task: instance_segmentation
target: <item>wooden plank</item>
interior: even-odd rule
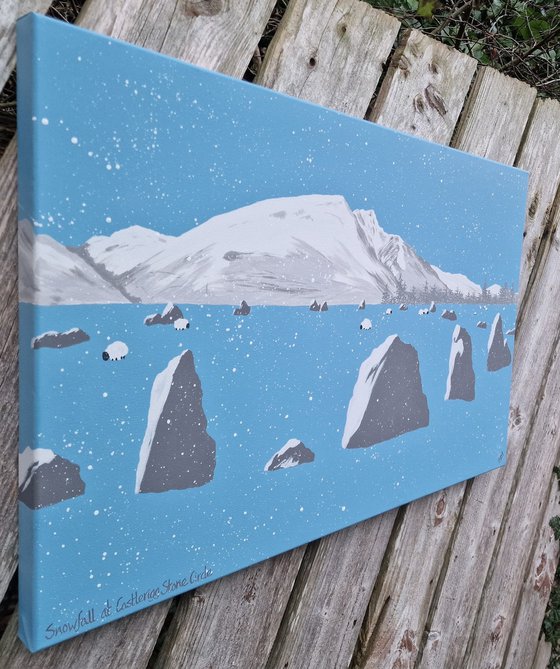
[[[17,246],[15,234],[15,223],[17,215],[15,170],[16,166],[16,142],[12,141],[0,161],[0,201],[5,203],[0,212],[0,340],[2,348],[0,359],[0,384],[2,421],[0,421],[0,470],[2,477],[2,484],[0,488],[0,601],[4,595],[17,566],[17,517],[16,508],[17,486],[18,418],[17,391]]]
[[[224,35],[224,18],[220,11],[202,20],[195,16],[177,18],[177,3],[173,0],[163,0],[157,4],[160,11],[160,22],[165,15],[172,21],[190,22],[204,34],[204,44],[212,44],[214,68],[224,72],[245,71],[267,21],[261,8],[268,3],[258,3],[253,0],[238,0],[235,11],[248,18],[248,22],[237,24]],[[16,173],[15,166],[16,146],[13,140],[0,162],[0,201],[5,203],[0,220],[0,248],[3,254],[0,266],[0,311],[10,315],[0,323],[0,334],[4,337],[16,328],[17,299],[15,266],[17,222],[15,200]],[[77,23],[83,27],[144,46],[148,37],[150,47],[157,50],[163,46],[166,28],[161,22],[159,27],[162,38],[158,44],[154,32],[147,31],[141,18],[152,17],[154,3],[150,0],[121,0],[110,4],[89,0],[80,14]],[[15,567],[17,527],[16,522],[16,486],[0,485],[0,521],[0,541],[4,560],[0,569],[0,590],[5,591]],[[13,472],[15,467],[17,411],[17,399],[15,385],[1,389],[6,411],[3,416],[1,436],[7,435],[0,451],[0,465],[3,472]],[[4,635],[0,644],[1,652],[12,658],[28,657],[27,653],[15,637]],[[109,650],[95,647],[97,636],[84,636],[88,641],[69,641],[64,647],[85,643],[92,657]],[[11,370],[17,368],[17,347],[9,346],[1,363]],[[57,651],[48,651],[42,654],[44,666],[63,667],[73,665],[59,664]],[[141,645],[143,618],[137,618],[136,627],[127,625],[118,628],[130,636],[134,629],[139,638],[133,642]],[[168,55],[184,53],[185,47],[179,40],[174,42],[167,40],[166,45]],[[165,603],[156,609],[158,624],[162,624],[170,603]],[[144,661],[148,660],[152,647],[144,646]],[[192,61],[198,64],[196,53],[194,49],[188,52]],[[116,634],[113,645],[121,643],[125,637]],[[205,50],[201,55],[203,62],[207,55]],[[217,25],[217,34],[213,33],[213,25]],[[18,480],[13,473],[12,481]]]
[[[538,100],[535,107],[532,123],[534,140],[525,142],[518,159],[518,166],[531,174],[528,198],[528,213],[523,244],[523,259],[519,290],[522,304],[527,286],[532,284],[536,274],[530,279],[531,271],[538,261],[540,244],[546,224],[550,217],[554,196],[560,185],[560,152],[555,150],[560,126],[560,102],[553,100]]]
[[[458,147],[477,147],[475,152],[479,155],[493,159],[499,158],[499,162],[513,165],[522,138],[526,122],[536,96],[536,91],[520,81],[503,75],[493,68],[482,68],[478,74],[473,85],[473,89],[458,125],[454,145]],[[494,105],[488,104],[488,100],[498,99],[498,103]],[[484,137],[484,146],[477,138]],[[504,122],[504,118],[509,119],[509,123]],[[495,97],[498,90],[500,95]]]
[[[256,83],[281,91],[287,94],[354,115],[364,116],[381,75],[382,68],[391,51],[400,26],[398,21],[364,3],[353,0],[293,0],[289,5],[285,15],[268,49],[262,66],[256,77]],[[325,86],[326,81],[339,83]]]
[[[441,565],[437,561],[424,558],[433,554],[441,555],[445,553],[460,512],[464,484],[430,495],[407,506],[404,512],[403,522],[395,533],[392,546],[388,548],[384,558],[386,570],[379,575],[363,624],[355,654],[356,666],[372,669],[379,667],[413,667],[421,640],[423,628]]]
[[[159,634],[168,609],[167,603],[162,603],[77,637],[71,640],[45,650],[32,654],[27,651],[17,637],[17,613],[13,615],[0,641],[0,667],[12,669],[76,669],[98,669],[102,667],[123,667],[130,669],[145,667]]]
[[[210,667],[242,667],[246,669],[262,667],[263,659],[268,656],[278,628],[305,549],[302,547],[226,577],[198,589],[191,597],[189,593],[181,597],[153,669],[184,667],[191,669],[206,669]]]
[[[410,134],[429,138],[433,141],[448,145],[451,138],[477,66],[475,60],[450,48],[416,30],[407,31],[392,60],[379,92],[374,108],[368,118],[373,121]],[[410,86],[408,80],[412,71],[415,76],[414,86]]]
[[[357,116],[364,116],[381,72],[380,64],[388,57],[393,43],[386,34],[397,35],[398,23],[356,0],[340,0],[329,3],[307,3],[297,0],[285,16],[257,79],[271,88],[310,99]],[[254,567],[197,591],[197,598],[181,600],[157,662],[158,667],[188,666],[194,669],[212,666],[260,667],[270,651],[302,559],[303,549],[298,550]],[[322,548],[332,545],[337,554],[345,553],[344,542],[350,539],[361,546],[360,553],[366,552],[367,541],[373,536],[363,527],[354,528],[342,538],[336,534]],[[327,53],[334,58],[333,43],[341,67],[318,66],[311,83],[307,84],[307,60],[298,56],[307,48],[320,55],[321,64]],[[372,561],[380,562],[381,555],[370,554],[354,571],[356,575],[348,585],[349,589],[371,588],[371,583],[361,584],[378,567],[372,568]],[[250,605],[243,599],[246,592],[252,592]],[[363,67],[364,60],[380,66]],[[389,536],[391,524],[382,527]],[[270,52],[280,56],[280,62],[276,62]],[[341,25],[347,26],[341,38]],[[326,583],[317,583],[317,588],[325,587]],[[311,587],[311,577],[305,587]],[[198,600],[199,591],[204,600]]]
[[[16,47],[15,30],[15,25],[17,18],[29,12],[45,13],[51,4],[51,0],[3,0],[0,15],[0,90],[3,88],[15,65],[15,51]]]
[[[239,78],[243,76],[248,66],[247,53],[253,54],[275,5],[275,0],[247,0],[232,2],[225,0],[187,0],[183,2],[147,2],[143,0],[129,0],[126,4],[128,19],[134,17],[134,23],[124,17],[118,7],[90,0],[84,9],[90,26],[97,25],[101,27],[99,31],[108,32],[114,37],[123,39],[123,31],[127,34],[127,40],[176,58],[183,60]]]
[[[438,643],[427,642],[420,667],[432,667],[463,662],[482,596],[482,609],[491,608],[499,603],[499,593],[487,587],[497,576],[496,560],[511,525],[525,524],[536,499],[543,499],[546,493],[542,486],[548,483],[557,447],[552,445],[552,435],[542,432],[538,449],[530,447],[530,440],[534,439],[537,413],[547,415],[552,400],[544,392],[557,345],[556,336],[559,326],[557,283],[557,263],[555,259],[553,235],[547,235],[549,252],[541,255],[550,261],[535,268],[538,274],[538,290],[531,290],[526,296],[524,311],[516,336],[507,467],[474,480],[470,494],[470,502],[465,506],[462,523],[456,536],[447,572],[442,579],[439,601],[434,602],[432,619],[427,627]],[[539,116],[534,115],[524,143],[541,146],[543,157],[556,148],[542,145]],[[525,513],[517,517],[511,516],[511,505],[516,500],[523,500],[526,505]],[[536,491],[524,477],[528,474],[539,480],[539,497],[529,497],[529,491]],[[506,628],[500,634],[508,639],[512,624],[511,615],[505,620]],[[554,417],[551,412],[549,427],[555,429]],[[500,611],[493,616],[503,626]],[[544,180],[547,176],[541,173],[532,176]],[[510,544],[512,549],[519,550],[519,544]],[[528,226],[536,222],[528,219]],[[533,523],[528,531],[535,531]],[[530,189],[539,188],[535,183]]]
[[[533,662],[539,651],[539,631],[545,612],[554,580],[560,552],[559,544],[548,521],[560,512],[560,491],[558,479],[553,475],[547,503],[544,507],[538,537],[529,560],[529,568],[522,584],[519,601],[514,612],[516,618],[505,660],[502,666],[506,669],[515,669],[519,667],[531,667]]]
[[[550,643],[541,638],[538,644],[538,648],[532,665],[527,665],[532,667],[532,669],[548,669],[552,648]]]
[[[396,512],[392,511],[321,541],[317,553],[312,556],[311,564],[305,564],[306,579],[299,579],[301,587],[295,591],[287,611],[271,657],[270,666],[302,667],[307,666],[336,667],[349,665],[371,593],[382,563],[383,556],[390,539]],[[426,89],[425,62],[411,57],[409,75],[404,81],[393,79],[401,97],[412,99]],[[466,67],[460,72],[453,63],[453,53],[462,63],[465,57],[455,51],[448,54],[445,48],[446,58],[441,60],[442,67],[457,73],[454,83],[466,96],[475,67]],[[391,108],[395,95],[389,89],[377,100],[375,113],[384,117],[386,125],[391,125],[393,109],[397,129],[403,130],[400,109]],[[449,112],[449,118],[457,118],[465,100],[449,90],[440,86],[440,93]],[[440,126],[427,123],[417,129],[416,134],[441,140],[445,137]],[[396,51],[396,59],[406,50],[406,45]],[[440,73],[443,81],[452,82],[446,74]],[[435,53],[440,53],[438,45],[430,45]],[[419,532],[417,525],[412,534]],[[437,507],[439,498],[434,501]]]
[[[381,582],[377,584],[362,632],[362,642],[357,652],[362,665],[371,669],[381,666],[414,665],[420,648],[431,601],[438,583],[438,578],[464,502],[467,484],[463,482],[447,490],[444,497],[437,493],[408,506],[392,551],[385,558],[391,566]],[[519,96],[516,114],[496,116],[494,110],[503,108],[510,99],[509,80],[493,70],[483,69],[479,73],[466,107],[470,126],[466,126],[463,120],[453,143],[458,149],[502,162],[512,161],[517,153],[534,98],[534,91],[527,86],[516,87]],[[498,144],[491,142],[495,133],[512,138],[508,143]],[[437,646],[439,630],[432,632],[431,641]],[[421,541],[423,558],[419,560],[418,541]],[[437,509],[442,508],[442,519],[437,518]],[[479,127],[479,133],[471,132],[471,127]],[[492,116],[493,123],[487,123],[487,116]],[[418,528],[422,528],[422,535],[418,538]]]
[[[383,558],[384,548],[389,541],[397,513],[396,509],[384,514],[323,538],[319,541],[316,549],[306,554],[296,586],[293,592],[268,662],[269,667],[289,667],[293,669],[305,669],[309,667],[334,668],[349,666],[356,640],[370,595]]]
[[[545,371],[532,379],[531,385],[522,388],[523,401],[531,397],[533,412],[521,445],[523,452],[507,503],[506,510],[484,587],[484,593],[471,634],[465,667],[493,666],[504,658],[513,631],[523,577],[530,565],[531,551],[543,521],[544,502],[549,492],[553,466],[557,463],[559,450],[558,429],[560,422],[560,314],[558,307],[560,296],[560,236],[558,232],[559,215],[551,231],[552,239],[544,273],[548,279],[543,285],[548,288],[531,295],[524,321],[518,331],[533,350],[533,355],[545,356]],[[542,619],[525,621],[521,641],[537,639]],[[542,310],[553,310],[553,318],[539,318]],[[551,342],[550,347],[540,345],[546,339]],[[532,361],[520,359],[528,366]],[[527,377],[533,369],[527,368]]]

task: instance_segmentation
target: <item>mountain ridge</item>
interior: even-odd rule
[[[373,210],[351,209],[342,195],[303,195],[264,200],[215,216],[177,236],[165,235],[151,228],[134,225],[116,231],[109,236],[95,235],[79,246],[64,246],[47,235],[35,235],[28,220],[20,222],[20,236],[26,241],[22,246],[22,299],[40,304],[130,302],[155,303],[170,302],[217,304],[238,304],[243,298],[252,304],[300,306],[317,299],[334,304],[355,304],[363,299],[372,304],[416,293],[443,295],[453,290],[456,296],[473,297],[482,293],[481,287],[464,275],[449,273],[429,263],[398,235],[386,232],[380,225]],[[50,267],[44,257],[52,246],[56,247],[58,267]],[[60,267],[66,282],[56,277]]]

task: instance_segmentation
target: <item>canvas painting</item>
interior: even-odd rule
[[[18,26],[20,189],[19,234],[21,419],[19,481],[21,544],[21,637],[30,650],[43,648],[505,463],[508,410],[521,240],[527,184],[525,172],[442,147],[36,15],[27,15]]]

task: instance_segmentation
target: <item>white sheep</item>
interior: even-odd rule
[[[419,315],[427,315],[429,314],[429,310],[424,308],[425,309],[420,309],[418,312]]]
[[[184,330],[189,328],[190,324],[188,320],[184,318],[179,318],[174,321],[174,326],[175,330]]]
[[[108,360],[114,361],[119,360],[125,358],[129,351],[128,346],[124,342],[120,341],[115,341],[110,343],[103,352],[102,355],[103,360],[107,361]]]
[[[393,311],[391,308],[387,308],[385,312],[386,315],[392,315]]]
[[[372,323],[370,319],[366,318],[361,322],[360,327],[361,330],[370,330],[372,327]]]

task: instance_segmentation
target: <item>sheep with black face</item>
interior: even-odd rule
[[[128,346],[124,342],[120,341],[114,341],[106,347],[102,354],[103,361],[107,361],[109,360],[113,361],[120,360],[126,357],[129,351]]]

